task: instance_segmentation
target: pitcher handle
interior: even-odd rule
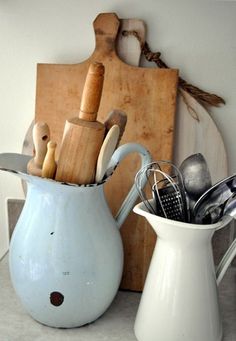
[[[147,149],[142,146],[142,145],[135,143],[127,143],[117,148],[117,149],[114,153],[109,163],[108,168],[115,168],[127,155],[131,153],[136,152],[140,155],[141,159],[141,168],[143,167],[152,161],[151,156]],[[115,218],[115,219],[117,223],[119,229],[123,223],[131,210],[133,207],[138,197],[138,193],[134,184],[133,185],[128,194],[124,200]],[[143,183],[143,187],[145,185],[146,181]]]
[[[216,269],[216,278],[217,284],[218,286],[224,276],[229,266],[236,255],[236,238],[235,238],[223,256],[219,264]],[[218,230],[224,227],[226,224],[223,225],[216,229],[217,230]],[[229,217],[229,221],[232,221],[232,217]]]

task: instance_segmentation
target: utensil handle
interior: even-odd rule
[[[97,62],[95,62],[90,64],[88,72],[86,78],[83,90],[80,107],[79,118],[86,121],[96,121],[97,115],[100,103],[102,93],[104,77],[104,64]]]
[[[34,124],[33,133],[33,138],[35,150],[35,155],[34,160],[35,166],[41,168],[47,151],[47,143],[49,142],[50,138],[50,131],[48,126],[47,123],[43,122],[38,122]]]
[[[228,248],[224,255],[223,256],[219,264],[216,269],[216,277],[217,285],[219,285],[232,261],[236,255],[236,238],[235,238]],[[232,221],[232,217],[228,216],[227,215],[228,220],[226,220],[226,225],[225,223],[216,230],[218,230],[226,226],[227,222],[230,223],[228,222]],[[233,220],[234,225],[235,224],[235,220]]]
[[[57,146],[56,142],[50,141],[49,141],[47,145],[47,152],[43,163],[42,170],[42,177],[45,178],[49,178],[54,179],[54,178],[56,171],[57,165],[55,159],[55,151]]]
[[[108,166],[108,168],[115,168],[128,154],[133,153],[138,153],[141,159],[141,168],[143,167],[152,161],[151,156],[147,149],[142,146],[142,145],[135,143],[128,143],[118,147],[118,148],[114,153],[112,157]],[[129,192],[122,204],[115,218],[118,226],[120,228],[123,223],[131,210],[133,207],[138,197],[138,193],[135,184],[134,186],[134,183]],[[145,185],[146,181],[146,179],[143,184],[143,186]]]

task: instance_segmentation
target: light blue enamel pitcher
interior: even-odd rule
[[[121,206],[117,215],[114,219],[105,199],[103,187],[105,181],[109,181],[109,176],[102,183],[82,186],[57,182],[49,179],[45,179],[27,174],[26,167],[30,157],[22,154],[5,153],[0,155],[0,169],[15,174],[27,183],[27,194],[24,207],[13,234],[10,245],[10,271],[12,283],[24,307],[31,316],[38,321],[49,326],[66,328],[77,327],[93,321],[103,314],[111,303],[119,287],[123,268],[123,249],[119,229],[134,205],[138,195],[134,185]],[[121,160],[130,153],[136,152],[141,156],[141,168],[152,160],[146,149],[138,144],[130,143],[120,146],[114,153],[111,160],[108,173],[113,171]]]

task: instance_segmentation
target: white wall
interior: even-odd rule
[[[235,134],[236,120],[236,1],[204,1],[126,0],[90,0],[84,1],[70,0],[0,0],[0,152],[21,152],[22,144],[25,134],[34,114],[36,71],[36,64],[45,62],[52,63],[75,63],[86,59],[94,49],[94,39],[92,23],[99,12],[116,12],[120,18],[139,18],[144,20],[148,26],[147,39],[152,49],[162,51],[162,56],[168,65],[180,69],[181,76],[199,87],[219,94],[226,100],[227,105],[218,109],[212,109],[212,116],[222,133],[226,146],[229,158],[230,173],[236,172]],[[21,198],[23,194],[19,179],[3,173],[0,176],[0,257],[7,248],[7,237],[5,207],[5,197]]]

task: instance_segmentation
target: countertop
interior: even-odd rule
[[[133,330],[133,326],[141,294],[133,292],[123,291],[118,292],[112,304],[102,317],[90,324],[83,327],[71,329],[59,329],[47,327],[33,320],[24,310],[15,294],[10,281],[8,266],[8,256],[6,255],[0,263],[0,341],[52,341],[50,340],[62,341],[136,341]],[[236,341],[236,267],[231,267],[222,281],[219,288],[220,303],[223,317],[224,341]]]

